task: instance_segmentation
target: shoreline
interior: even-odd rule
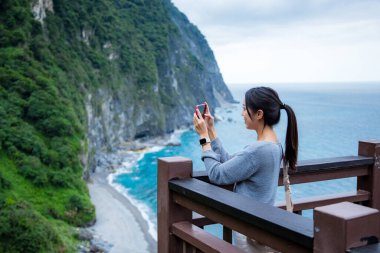
[[[113,253],[123,252],[150,253],[157,252],[157,232],[152,225],[147,213],[139,207],[139,203],[134,201],[127,193],[128,188],[112,182],[114,178],[121,174],[128,173],[139,160],[143,158],[146,153],[153,152],[170,145],[180,145],[179,137],[187,129],[178,129],[173,133],[163,138],[153,138],[143,141],[135,141],[129,144],[135,147],[134,151],[125,147],[120,149],[115,153],[102,155],[100,166],[97,166],[95,172],[90,175],[90,179],[87,185],[89,189],[91,200],[96,210],[96,221],[94,225],[88,228],[101,240],[111,245],[108,252]]]
[[[91,175],[91,181],[87,183],[92,201],[96,209],[96,223],[89,228],[104,241],[112,245],[112,246],[109,252],[113,253],[124,252],[149,252],[157,252],[157,243],[149,232],[149,227],[148,223],[143,217],[139,209],[135,206],[121,193],[109,184],[107,178],[110,173],[104,171],[102,172],[96,172]]]

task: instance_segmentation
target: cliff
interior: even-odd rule
[[[228,102],[233,102],[232,96],[225,84],[221,75],[213,54],[204,37],[194,25],[168,1],[164,2],[156,1],[155,5],[162,13],[163,19],[157,20],[141,11],[141,15],[145,15],[144,27],[141,27],[141,23],[137,23],[135,28],[143,38],[144,46],[143,51],[147,52],[148,63],[153,73],[142,70],[140,79],[150,79],[144,80],[135,79],[130,75],[117,72],[119,87],[115,89],[107,83],[103,84],[98,89],[86,91],[88,123],[90,146],[95,152],[106,149],[111,150],[126,142],[143,137],[160,135],[172,132],[178,128],[191,125],[194,105],[207,101],[214,108]],[[117,45],[116,41],[109,40],[103,43],[103,48],[110,51],[108,59],[116,63],[122,61],[120,49],[123,45]],[[158,31],[164,44],[160,45],[156,35]]]
[[[101,0],[97,1],[83,0],[78,1],[48,0],[2,0],[0,4],[0,215],[0,251],[9,252],[73,252],[76,243],[71,226],[85,226],[94,220],[95,213],[88,196],[88,191],[82,178],[84,169],[95,165],[94,160],[99,153],[108,152],[137,139],[162,135],[191,124],[194,105],[207,100],[212,108],[234,100],[223,81],[212,52],[202,34],[168,0]]]

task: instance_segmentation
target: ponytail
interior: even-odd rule
[[[298,155],[298,133],[297,122],[295,114],[291,107],[288,105],[284,104],[283,103],[282,108],[286,110],[288,119],[287,129],[286,133],[285,150],[283,165],[289,167],[290,171],[296,171],[296,166]]]
[[[249,117],[251,118],[250,111],[255,112],[260,109],[264,111],[264,126],[267,125],[272,126],[278,123],[281,115],[280,110],[285,109],[287,113],[288,119],[285,146],[285,152],[283,161],[283,165],[288,167],[290,171],[296,171],[296,166],[298,154],[298,133],[296,117],[294,112],[290,106],[283,104],[279,97],[277,92],[271,88],[267,87],[256,87],[252,88],[245,93],[245,99],[246,107],[251,110],[248,110]]]

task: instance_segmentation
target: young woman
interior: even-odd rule
[[[282,159],[284,167],[294,171],[296,166],[298,150],[298,134],[296,118],[294,112],[290,106],[283,103],[280,99],[276,91],[267,87],[259,87],[248,90],[245,94],[242,115],[247,129],[256,131],[257,135],[257,140],[252,142],[252,144],[247,146],[241,151],[231,155],[226,152],[217,136],[217,133],[214,127],[214,118],[210,113],[208,106],[206,106],[206,111],[203,118],[198,108],[194,114],[193,121],[196,130],[200,137],[200,143],[202,147],[202,158],[209,176],[211,182],[222,185],[229,184],[235,184],[234,188],[234,192],[247,196],[266,204],[274,205],[281,162]],[[247,252],[273,252],[270,248],[260,244],[238,233],[234,233],[235,245],[243,249]],[[273,128],[280,120],[281,110],[286,110],[288,121],[284,153],[281,145]]]

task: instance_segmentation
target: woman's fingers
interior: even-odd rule
[[[194,125],[199,125],[201,121],[201,119],[199,117],[195,112],[194,114],[193,121]]]
[[[200,120],[202,117],[202,116],[198,108],[196,108],[196,114]]]
[[[207,113],[204,114],[205,116],[206,117],[213,119],[213,116],[211,114]]]
[[[209,107],[206,101],[205,103],[204,101],[205,105],[205,114],[210,114]]]

